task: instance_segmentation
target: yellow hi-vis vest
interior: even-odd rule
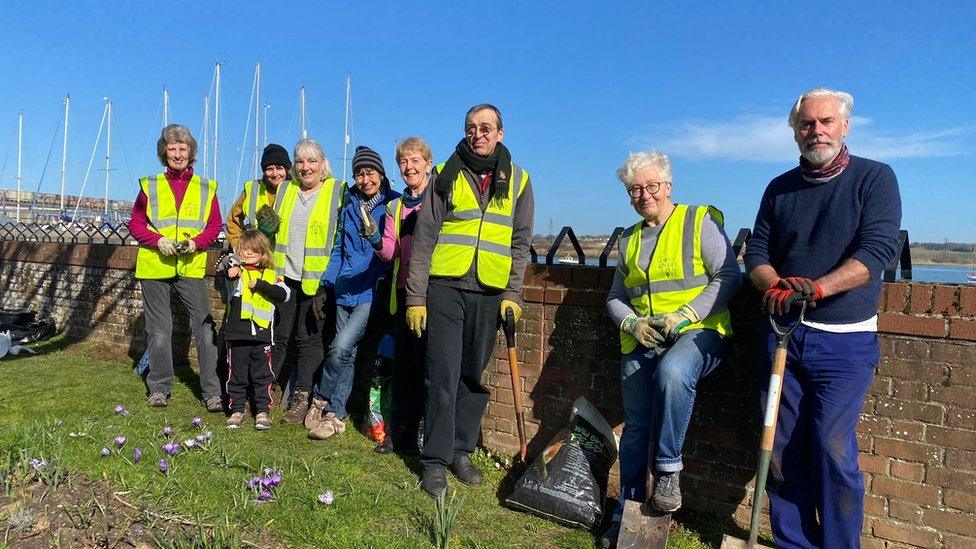
[[[712,206],[691,206],[678,204],[660,232],[646,272],[639,265],[642,221],[625,231],[618,242],[618,260],[624,271],[624,284],[632,306],[638,316],[671,313],[688,303],[704,290],[709,281],[701,253],[701,227],[705,215],[710,213],[720,227],[724,221],[724,215]],[[706,317],[701,322],[685,326],[680,332],[702,328],[715,330],[724,336],[731,336],[732,330],[728,309]],[[620,335],[621,349],[624,354],[632,352],[637,346],[637,339],[621,330]]]
[[[507,287],[512,264],[511,251],[514,212],[517,201],[528,184],[528,173],[513,163],[509,174],[499,173],[499,177],[510,175],[508,195],[500,200],[491,199],[485,211],[481,209],[474,190],[461,171],[457,174],[448,202],[448,209],[441,227],[432,255],[429,274],[433,276],[458,278],[466,274],[477,256],[477,275],[479,282],[489,288],[502,289]],[[438,173],[442,172],[444,164],[437,165]]]
[[[403,202],[402,197],[397,197],[386,204],[386,213],[392,216],[394,231],[394,236],[398,245],[401,243],[400,237],[401,219],[403,207]],[[400,263],[400,253],[398,253],[393,261],[392,278],[390,296],[390,305],[389,310],[391,315],[395,315],[397,311],[397,297],[396,288]]]
[[[316,295],[320,285],[320,280],[327,268],[334,240],[342,199],[346,186],[331,177],[323,181],[308,220],[301,283],[303,293],[310,296]],[[280,219],[280,226],[275,238],[275,264],[278,275],[283,276],[288,248],[290,220],[294,205],[300,191],[300,184],[294,180],[281,183],[276,196],[275,209]]]
[[[249,287],[252,280],[260,279],[270,284],[275,284],[277,280],[277,273],[271,268],[264,269],[259,273],[242,267],[241,272],[241,319],[246,320],[250,319],[261,328],[267,329],[271,324],[274,314],[274,305],[262,295]]]
[[[251,180],[244,183],[244,193],[245,197],[243,205],[243,212],[245,217],[244,225],[245,229],[257,227],[256,212],[265,205],[271,205],[267,188],[265,184],[262,180]]]
[[[146,214],[149,222],[147,229],[175,241],[192,238],[202,233],[210,216],[212,203],[217,190],[217,182],[192,175],[179,208],[170,185],[164,173],[139,179],[140,187],[147,197]],[[201,279],[205,277],[207,250],[198,250],[192,254],[179,254],[175,256],[165,256],[156,249],[140,247],[137,254],[136,279],[168,279],[176,276]]]

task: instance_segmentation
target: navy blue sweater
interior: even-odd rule
[[[781,277],[798,276],[816,279],[839,267],[846,259],[853,258],[866,266],[872,276],[868,283],[837,295],[826,298],[807,312],[806,319],[829,324],[851,323],[865,320],[877,314],[883,269],[894,255],[901,218],[901,203],[896,177],[888,165],[851,155],[848,167],[838,176],[824,183],[812,183],[803,179],[799,167],[782,174],[770,182],[762,198],[751,238],[748,242],[745,257],[747,273],[762,265],[771,265]]]

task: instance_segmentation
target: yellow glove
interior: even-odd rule
[[[514,301],[502,299],[500,306],[500,314],[503,321],[506,319],[506,312],[509,308],[513,311],[514,315],[514,321],[517,322],[519,321],[522,315],[522,310],[520,306]]]
[[[418,338],[422,337],[422,332],[426,330],[427,314],[426,306],[411,306],[406,308],[406,322],[408,327]]]

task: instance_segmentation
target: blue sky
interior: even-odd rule
[[[886,161],[898,174],[904,206],[903,226],[915,241],[976,241],[976,69],[976,2],[962,2],[722,3],[702,2],[662,3],[495,2],[476,8],[464,3],[323,3],[253,2],[159,3],[4,1],[0,6],[0,187],[15,187],[17,112],[25,114],[24,177],[38,183],[61,116],[64,93],[72,94],[72,115],[69,136],[68,192],[80,192],[107,96],[113,100],[111,197],[132,199],[138,176],[155,171],[154,143],[161,125],[161,89],[170,89],[172,118],[199,133],[215,60],[224,62],[219,175],[222,202],[233,193],[256,61],[262,63],[262,103],[270,104],[268,138],[291,149],[297,137],[298,87],[306,85],[310,136],[320,139],[330,157],[341,158],[345,75],[352,75],[352,145],[366,144],[380,151],[392,175],[394,142],[408,135],[422,135],[432,144],[436,160],[445,160],[462,134],[463,113],[472,104],[491,101],[503,111],[508,148],[533,177],[537,202],[536,233],[547,233],[549,221],[595,235],[637,220],[614,171],[632,150],[657,146],[673,157],[676,202],[714,204],[725,212],[729,234],[752,225],[758,200],[768,180],[796,164],[797,152],[785,120],[790,105],[803,90],[820,85],[847,90],[856,98],[849,143],[852,153]],[[58,192],[61,138],[59,134],[40,190]],[[103,194],[104,135],[85,194]]]

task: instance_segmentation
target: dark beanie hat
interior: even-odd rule
[[[265,146],[261,160],[261,166],[262,170],[271,165],[276,165],[283,166],[286,170],[290,170],[292,166],[287,150],[280,145],[273,143]]]
[[[364,168],[371,168],[377,171],[385,178],[386,175],[382,160],[379,154],[370,148],[365,146],[357,146],[352,162],[352,173],[356,174],[359,169]]]

